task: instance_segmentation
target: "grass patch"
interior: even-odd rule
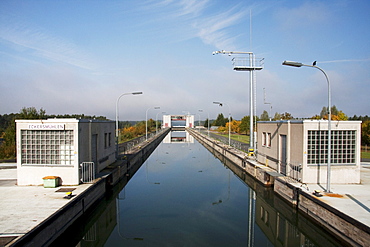
[[[368,159],[370,159],[370,152],[361,152],[361,158]]]
[[[250,138],[249,136],[245,135],[235,134],[231,134],[230,138],[234,140],[249,144]],[[215,134],[228,138],[229,135],[228,134],[224,134],[216,133]]]

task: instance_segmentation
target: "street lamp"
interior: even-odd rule
[[[159,111],[156,115],[156,135],[157,133],[157,127],[158,123],[157,125],[158,119],[158,114],[160,113]],[[162,114],[165,114],[167,112],[162,112]]]
[[[258,70],[262,70],[263,68],[264,59],[260,59],[258,62],[255,58],[253,52],[248,52],[228,51],[223,50],[219,51],[215,51],[211,54],[215,55],[218,54],[223,54],[231,56],[232,55],[248,55],[248,57],[235,57],[232,59],[235,71],[250,71],[250,89],[249,87],[250,93],[250,145],[249,149],[255,151],[256,145],[256,139],[254,135],[254,113],[256,110],[256,99],[254,81],[255,83],[254,76],[254,71]]]
[[[118,150],[119,134],[119,125],[118,127],[119,119],[118,121],[119,117],[118,104],[121,97],[125,95],[139,95],[143,93],[141,92],[133,92],[131,93],[124,93],[119,96],[116,102],[116,159],[118,156]]]
[[[146,142],[148,138],[147,137],[148,133],[147,132],[148,127],[147,129],[147,118],[148,110],[152,108],[153,107],[151,107],[147,109],[146,112]],[[160,109],[160,107],[154,107],[154,109]]]
[[[224,103],[225,104],[228,106],[229,110],[229,139],[228,137],[229,141],[228,139],[229,143],[229,147],[230,146],[231,138],[230,139],[231,129],[231,114],[229,105],[225,103],[219,102],[214,102],[212,103],[217,104],[222,107]]]
[[[324,70],[317,66],[316,65],[316,61],[311,65],[307,65],[302,63],[290,61],[285,61],[281,64],[284,65],[296,67],[303,67],[301,66],[311,67],[315,68],[319,70],[324,74],[327,81],[328,89],[328,155],[327,174],[327,189],[326,187],[327,192],[330,192],[330,183],[331,163],[331,88],[329,79],[327,75]]]

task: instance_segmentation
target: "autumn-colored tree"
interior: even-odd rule
[[[348,116],[340,110],[339,111],[335,105],[331,107],[331,120],[335,120],[337,121],[341,120],[344,121],[348,120]],[[328,108],[324,106],[321,111],[320,114],[321,115],[315,115],[310,119],[315,119],[320,120],[318,119],[323,119],[327,120],[328,118]]]
[[[236,133],[240,133],[240,129],[241,121],[233,120],[231,121],[231,125],[227,122],[225,127],[221,126],[218,128],[218,132],[223,133],[228,133],[229,129],[229,124],[230,126],[230,130],[231,132]]]

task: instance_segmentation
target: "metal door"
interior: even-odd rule
[[[287,153],[287,144],[286,135],[280,135],[280,167],[279,172],[284,175],[286,175],[286,171]]]

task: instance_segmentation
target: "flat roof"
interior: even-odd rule
[[[313,120],[309,119],[296,120],[292,119],[293,120],[284,120],[266,121],[257,121],[257,123],[289,123],[287,122],[294,123],[313,123],[328,122],[328,120],[324,120],[322,119],[318,120],[314,119]],[[340,122],[341,123],[362,123],[362,121],[356,120],[331,120],[332,123],[336,122],[336,123]]]

